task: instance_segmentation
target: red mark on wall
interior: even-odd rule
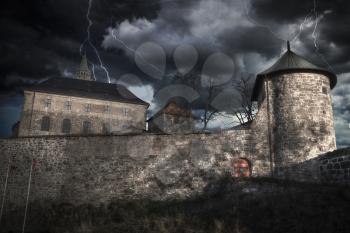
[[[241,158],[234,161],[233,165],[234,169],[234,177],[247,177],[251,176],[251,171],[250,162],[246,159]]]

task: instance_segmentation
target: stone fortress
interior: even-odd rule
[[[5,209],[9,210],[14,206],[24,206],[29,176],[31,176],[31,189],[28,201],[44,200],[55,202],[86,203],[98,204],[115,199],[128,199],[149,198],[155,200],[162,200],[170,198],[188,198],[210,188],[211,184],[222,177],[231,176],[277,177],[305,181],[321,182],[323,173],[320,169],[320,155],[336,149],[335,133],[333,123],[332,101],[330,91],[336,84],[337,78],[332,72],[314,65],[290,50],[288,44],[288,49],[274,65],[257,76],[252,99],[258,102],[259,109],[255,119],[249,124],[217,133],[194,133],[190,131],[175,131],[180,128],[193,127],[193,122],[189,113],[171,103],[149,122],[150,129],[154,128],[152,120],[157,119],[164,123],[157,125],[156,133],[145,132],[145,114],[148,104],[140,100],[125,89],[117,87],[113,84],[102,84],[89,80],[86,61],[82,63],[84,73],[78,73],[75,80],[62,84],[62,79],[48,80],[36,86],[24,90],[25,98],[22,118],[19,129],[19,138],[0,139],[0,155],[2,162],[0,166],[0,191],[5,194]],[[323,160],[322,167],[332,168],[328,163],[341,163],[342,174],[350,175],[349,166],[340,161],[350,160],[349,156],[338,160]],[[173,127],[173,124],[181,124],[186,121],[186,127]],[[108,132],[104,126],[108,122],[112,130]],[[126,101],[125,95],[134,97]],[[179,117],[170,118],[166,114]],[[7,182],[5,193],[5,178]]]

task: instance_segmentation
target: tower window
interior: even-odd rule
[[[85,104],[85,112],[91,112],[91,104]]]
[[[109,114],[110,112],[111,114],[111,106],[110,105],[106,105],[104,109],[104,112]]]
[[[322,93],[324,94],[328,94],[328,90],[326,86],[323,86],[322,89]]]
[[[70,119],[64,119],[62,123],[62,133],[66,133],[66,134],[70,133],[71,127],[71,123]]]
[[[45,108],[51,108],[51,98],[47,98],[44,103]]]
[[[49,131],[50,127],[50,118],[48,116],[44,116],[43,118],[42,116],[41,125],[41,131]]]
[[[83,124],[83,132],[84,134],[88,134],[91,133],[91,127],[92,129],[91,122],[87,121],[84,121]]]
[[[71,105],[72,107],[71,101],[66,101],[64,104],[64,109],[67,110],[71,110]]]

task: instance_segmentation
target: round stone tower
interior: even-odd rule
[[[336,149],[335,132],[333,124],[333,118],[332,103],[330,91],[336,84],[337,80],[336,75],[326,69],[316,66],[290,50],[290,46],[288,41],[288,49],[277,62],[268,69],[257,75],[252,97],[252,100],[258,101],[259,105],[259,111],[266,111],[266,124],[268,128],[270,156],[273,165],[273,174],[276,176],[286,176],[290,175],[291,168],[316,157],[320,154]]]

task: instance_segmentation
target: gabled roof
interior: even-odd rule
[[[167,105],[156,113],[150,118],[147,120],[149,121],[153,118],[154,118],[159,115],[163,113],[166,114],[179,116],[186,117],[191,117],[192,115],[191,110],[186,108],[180,107],[176,102],[172,101],[170,101]]]
[[[287,51],[283,54],[281,58],[276,61],[271,67],[262,72],[258,74],[256,79],[255,84],[252,95],[252,101],[257,100],[261,85],[262,85],[262,81],[264,77],[272,75],[281,73],[302,72],[318,73],[326,75],[330,80],[330,87],[332,88],[336,85],[337,79],[336,75],[332,72],[327,69],[317,66],[308,61],[304,58],[296,54],[290,50],[290,46],[288,41],[287,46]]]
[[[67,78],[51,78],[36,85],[28,87],[24,87],[21,89],[25,90],[41,92],[54,94],[58,94],[70,96],[82,97],[96,99],[112,101],[119,102],[131,103],[149,106],[149,104],[142,100],[137,97],[126,88],[124,86],[116,84],[112,84],[94,81],[89,81],[77,79]]]

